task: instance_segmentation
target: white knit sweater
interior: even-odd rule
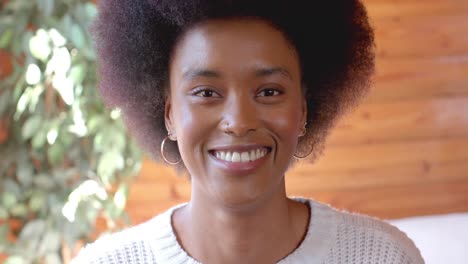
[[[414,244],[405,234],[395,227],[383,221],[368,216],[340,211],[329,206],[315,201],[299,198],[294,199],[309,204],[311,215],[307,233],[305,238],[296,250],[277,263],[284,264],[305,264],[316,263],[320,264],[351,263],[419,264],[424,263],[419,251]],[[165,212],[144,223],[117,233],[100,238],[96,242],[85,247],[74,260],[72,264],[90,263],[95,264],[183,264],[201,264],[187,254],[178,242],[171,224],[172,213],[184,204],[172,208]]]

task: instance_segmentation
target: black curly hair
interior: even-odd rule
[[[323,151],[324,142],[330,129],[343,113],[357,105],[369,89],[374,68],[374,34],[364,6],[359,0],[310,1],[260,0],[128,0],[99,0],[99,15],[91,28],[96,42],[99,66],[101,95],[108,106],[121,108],[128,127],[139,143],[157,160],[161,160],[159,148],[162,141],[167,135],[164,117],[164,107],[168,89],[169,63],[174,46],[182,34],[196,24],[209,19],[238,18],[255,18],[265,20],[284,33],[298,53],[301,67],[303,87],[307,102],[307,133],[299,140],[298,151],[299,155],[311,152],[310,159],[315,160]],[[175,159],[179,158],[177,144],[171,144],[167,150]]]

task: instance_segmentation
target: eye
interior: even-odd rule
[[[208,98],[213,97],[220,97],[220,95],[213,90],[208,88],[200,88],[193,91],[192,95],[200,97]]]
[[[277,96],[283,93],[279,90],[274,88],[267,88],[262,90],[258,93],[258,96],[264,97]]]

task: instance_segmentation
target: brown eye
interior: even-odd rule
[[[193,95],[200,97],[210,98],[211,97],[221,97],[216,92],[210,89],[202,88],[204,89],[200,89],[193,92]]]
[[[271,88],[267,88],[269,89],[265,89],[259,92],[258,96],[267,97],[272,96],[276,96],[281,94],[281,92],[279,90]]]

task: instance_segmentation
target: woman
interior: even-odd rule
[[[227,1],[101,0],[99,16],[94,27],[100,61],[102,94],[108,105],[120,107],[131,130],[144,148],[158,160],[163,160],[187,172],[193,184],[190,202],[175,207],[145,223],[99,240],[82,251],[76,259],[78,263],[400,263],[423,263],[420,253],[409,238],[395,227],[371,217],[343,212],[309,199],[286,197],[284,174],[296,159],[308,157],[313,160],[321,153],[326,135],[338,117],[357,103],[367,90],[374,66],[373,33],[363,6],[358,0],[334,1],[319,1],[310,9],[305,1]]]

